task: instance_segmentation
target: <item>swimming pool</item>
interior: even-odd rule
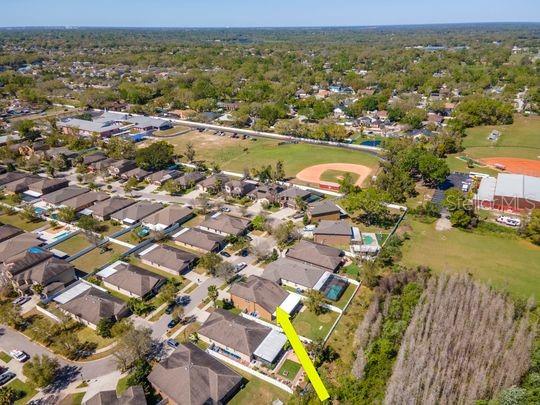
[[[66,236],[70,234],[70,231],[65,231],[53,237],[53,240],[56,240]]]
[[[372,236],[368,235],[362,235],[363,243],[366,245],[370,245],[374,243],[374,238]]]
[[[328,299],[332,301],[338,301],[341,297],[348,286],[348,282],[340,278],[331,275],[328,279],[321,289],[321,290]]]

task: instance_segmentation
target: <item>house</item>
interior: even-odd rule
[[[321,244],[303,240],[302,240],[286,252],[286,257],[292,259],[305,263],[320,267],[333,272],[342,264],[344,260],[343,256],[344,256],[343,252],[339,249]]]
[[[88,166],[103,160],[107,159],[107,156],[102,152],[96,152],[83,156],[81,162],[83,165]]]
[[[159,395],[164,398],[167,403],[173,405],[191,405],[226,404],[241,388],[243,379],[242,377],[212,356],[191,343],[182,344],[169,356],[156,365],[147,378]]]
[[[108,194],[103,192],[90,191],[66,200],[61,203],[60,207],[67,207],[72,208],[75,212],[79,212],[84,210],[91,206],[95,203],[106,200],[110,197]]]
[[[297,289],[303,290],[308,289],[319,289],[324,283],[331,273],[324,268],[285,257],[281,257],[267,266],[263,272],[262,277],[271,281]]]
[[[271,204],[277,202],[279,193],[285,190],[285,187],[278,184],[259,184],[255,189],[251,191],[248,195],[249,198],[255,201],[260,201],[264,203]]]
[[[0,226],[0,243],[1,243],[18,235],[22,234],[24,231],[14,226],[7,224],[3,224],[1,225]]]
[[[82,281],[73,285],[69,289],[54,297],[54,301],[58,304],[58,308],[63,312],[77,321],[82,323],[95,330],[100,320],[105,319],[119,320],[129,315],[129,310],[125,302],[120,299],[113,296],[104,289]]]
[[[536,177],[520,174],[501,173],[496,177],[487,176],[481,179],[479,187],[474,199],[477,204],[484,208],[503,210],[511,210],[516,211],[540,208],[540,177]]]
[[[24,176],[5,184],[4,188],[6,192],[13,194],[23,193],[29,190],[29,186],[33,183],[40,181],[43,177],[36,175],[31,175],[25,174]]]
[[[211,252],[218,252],[224,247],[226,243],[225,241],[226,237],[212,232],[208,232],[197,228],[184,228],[173,235],[173,241],[180,246],[206,253]]]
[[[166,280],[165,278],[152,272],[128,263],[120,261],[117,261],[96,273],[96,277],[103,282],[103,286],[129,297],[133,297],[141,299],[148,296],[155,294]]]
[[[228,194],[234,197],[240,198],[245,196],[255,189],[258,183],[252,181],[240,180],[231,180],[226,182],[224,186],[224,191]]]
[[[4,261],[0,268],[0,273],[5,277],[10,280],[14,288],[22,294],[31,293],[31,287],[35,285],[40,285],[43,289],[42,294],[47,295],[51,294],[61,289],[76,280],[75,271],[73,265],[61,259],[54,257],[53,253],[39,248],[34,247],[12,256]]]
[[[306,190],[296,187],[291,187],[283,191],[278,194],[278,200],[279,204],[283,207],[287,207],[295,209],[299,209],[298,202],[300,200],[306,202],[312,197],[312,193]]]
[[[249,228],[250,224],[250,220],[244,218],[236,217],[222,213],[216,213],[204,221],[199,226],[199,228],[225,236],[239,236],[245,234]]]
[[[319,244],[333,246],[340,246],[345,247],[349,246],[353,238],[353,228],[349,222],[344,220],[321,220],[313,233],[315,242]]]
[[[57,206],[67,200],[71,199],[89,192],[90,189],[73,186],[69,186],[53,192],[42,197],[42,200],[50,205]]]
[[[283,334],[267,326],[234,314],[223,309],[217,308],[201,326],[198,332],[198,337],[212,347],[209,349],[216,351],[241,362],[249,363],[253,360],[259,361],[265,364],[274,364],[279,357],[287,340]]]
[[[193,210],[191,207],[175,205],[170,205],[143,219],[142,223],[145,227],[155,231],[161,231],[175,224],[182,224],[194,216]]]
[[[87,400],[82,403],[85,405],[146,405],[147,403],[143,388],[138,385],[136,386],[131,386],[126,389],[122,395],[118,396],[116,390],[100,391]]]
[[[172,123],[170,121],[158,118],[143,116],[132,116],[134,117],[129,117],[126,121],[133,124],[133,128],[137,131],[142,131],[164,130],[169,129],[173,127]]]
[[[99,173],[108,173],[109,167],[114,164],[115,164],[119,161],[118,160],[113,158],[105,158],[107,159],[102,159],[89,164],[88,167],[89,171],[94,173],[98,172]]]
[[[162,170],[157,172],[156,172],[148,176],[148,180],[153,184],[160,186],[162,185],[169,180],[173,180],[178,178],[182,176],[182,172],[178,170]]]
[[[118,177],[124,173],[136,168],[136,163],[132,160],[122,159],[111,163],[108,168],[108,172],[111,176],[116,177]]]
[[[140,182],[141,181],[150,174],[150,172],[137,167],[135,168],[127,171],[121,174],[120,177],[125,180],[127,180],[131,178],[135,178],[136,180]]]
[[[6,172],[8,173],[1,174],[0,177],[0,186],[4,186],[9,183],[20,180],[28,176],[27,174],[19,172]]]
[[[131,205],[135,204],[135,200],[119,197],[112,197],[102,201],[97,202],[93,205],[85,210],[84,215],[91,215],[95,218],[99,220],[108,220],[112,214],[125,208]]]
[[[61,120],[57,121],[56,125],[64,134],[90,137],[93,136],[104,137],[108,137],[121,131],[124,125],[113,121],[92,121],[76,118],[66,118]]]
[[[308,217],[311,222],[317,222],[321,220],[339,220],[341,215],[341,209],[333,202],[329,200],[320,200],[320,201],[309,204],[307,208],[307,213]]]
[[[197,186],[200,189],[205,192],[212,193],[217,193],[222,191],[224,186],[231,179],[223,173],[216,173],[201,181]]]
[[[187,189],[192,187],[205,178],[205,174],[201,172],[197,171],[192,171],[194,172],[188,172],[184,174],[180,177],[175,180],[182,188]]]
[[[188,271],[193,267],[199,257],[192,253],[167,245],[153,244],[138,255],[143,263],[167,272],[173,275],[179,275]]]
[[[229,291],[233,303],[235,307],[245,312],[255,314],[260,318],[271,322],[275,316],[276,309],[279,305],[289,313],[294,312],[299,306],[301,299],[299,295],[291,295],[280,287],[278,283],[255,275],[250,275],[246,281],[241,281],[233,284]]]
[[[13,256],[32,248],[37,247],[44,243],[34,234],[25,232],[10,238],[0,243],[0,263],[1,263]]]
[[[30,183],[28,186],[28,190],[24,193],[32,196],[37,197],[54,192],[55,191],[66,187],[69,185],[69,181],[64,178],[41,178],[39,181]]]
[[[152,214],[162,209],[163,205],[160,203],[154,203],[147,201],[139,201],[134,204],[127,207],[116,212],[111,215],[111,218],[123,223],[127,225],[131,225]]]

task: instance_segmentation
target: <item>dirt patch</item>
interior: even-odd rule
[[[524,159],[520,158],[500,157],[493,158],[485,158],[481,159],[482,162],[496,169],[498,168],[494,165],[502,165],[505,167],[505,171],[511,173],[528,175],[538,177],[540,177],[540,160]]]
[[[447,231],[452,229],[452,225],[450,220],[447,218],[441,217],[443,218],[440,218],[436,221],[435,228],[438,231]]]
[[[319,184],[322,180],[321,178],[325,172],[329,171],[348,172],[352,173],[358,176],[355,185],[361,186],[366,179],[370,176],[372,169],[366,166],[356,164],[338,163],[329,163],[327,164],[321,164],[308,167],[299,172],[296,176],[297,179],[304,182]]]

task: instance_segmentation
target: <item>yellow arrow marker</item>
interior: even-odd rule
[[[293,326],[290,321],[289,316],[282,308],[277,307],[276,316],[278,322],[282,328],[299,360],[315,390],[320,400],[323,401],[329,398],[329,394],[324,385],[306,350]]]

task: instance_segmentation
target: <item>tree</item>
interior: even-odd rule
[[[468,228],[476,225],[476,217],[473,204],[470,201],[460,190],[453,188],[445,191],[445,198],[442,205],[447,208],[450,213],[450,220],[453,226],[461,228]]]
[[[6,405],[15,403],[18,399],[22,397],[23,393],[20,391],[15,390],[13,387],[9,386],[4,386],[0,388],[0,404],[4,404]]]
[[[230,281],[232,278],[236,273],[234,265],[229,262],[225,261],[222,261],[216,268],[214,276],[216,276],[226,280],[226,281]]]
[[[36,129],[35,128],[34,122],[31,120],[21,120],[16,124],[16,128],[18,131],[21,137],[29,141],[33,141],[38,138],[39,138],[40,134],[40,131]]]
[[[140,360],[146,360],[152,349],[153,341],[151,335],[153,331],[149,328],[138,328],[131,326],[118,340],[115,351],[113,354],[116,360],[118,368],[122,371],[126,371],[130,369]]]
[[[358,215],[361,221],[369,225],[376,224],[381,225],[387,222],[389,215],[389,210],[384,204],[388,197],[386,193],[373,187],[369,187],[367,188],[350,194],[343,200],[345,208],[349,211]]]
[[[22,211],[19,212],[19,216],[24,220],[28,222],[34,222],[38,220],[38,216],[35,211],[34,207],[30,205],[25,205],[22,210]]]
[[[357,187],[354,182],[351,173],[347,172],[342,178],[338,180],[339,187],[339,191],[344,194],[348,194],[357,189]]]
[[[291,220],[286,222],[282,223],[275,228],[272,232],[273,237],[275,238],[278,245],[283,247],[295,240],[300,238],[300,234]]]
[[[222,257],[213,252],[209,252],[200,257],[199,261],[199,265],[210,273],[215,274],[217,267],[221,264],[223,260]]]
[[[138,186],[139,182],[135,177],[130,177],[124,184],[123,186],[124,192],[129,193],[130,193]]]
[[[31,384],[39,388],[45,387],[51,384],[56,377],[60,366],[57,360],[46,355],[39,356],[37,355],[24,364],[23,368],[23,372]]]
[[[196,152],[191,142],[188,142],[186,145],[184,153],[189,162],[193,162],[195,158]]]
[[[111,330],[115,322],[113,319],[104,317],[100,319],[97,325],[96,332],[98,335],[104,338],[108,338],[112,337],[112,335]]]
[[[216,305],[216,301],[219,295],[219,293],[217,287],[214,285],[210,285],[207,290],[208,292],[208,298],[213,302],[214,306]]]
[[[173,282],[169,280],[162,286],[160,290],[160,294],[161,302],[169,304],[173,302],[175,302],[174,301],[179,290],[177,285]]]
[[[183,306],[179,306],[177,305],[174,309],[171,315],[173,319],[179,321],[183,318],[184,314],[185,311]]]
[[[141,316],[153,309],[153,306],[149,303],[143,300],[138,298],[133,297],[128,300],[127,305],[130,310],[130,311],[139,316]]]
[[[136,147],[134,142],[130,140],[125,139],[119,136],[116,136],[109,139],[106,148],[107,154],[110,158],[119,159],[134,159],[136,152]]]
[[[535,245],[540,245],[540,209],[534,209],[531,213],[530,219],[527,223],[524,229],[524,235],[532,241]]]
[[[0,323],[5,324],[17,330],[23,329],[25,324],[25,320],[20,313],[20,309],[16,306],[10,302],[5,302],[0,305]]]
[[[447,177],[450,173],[448,166],[445,160],[441,159],[430,153],[426,153],[421,156],[419,160],[419,170],[422,177],[427,184],[431,186],[435,186],[445,181]]]
[[[76,210],[70,207],[66,206],[58,209],[58,219],[66,223],[70,223],[74,221],[76,218]]]
[[[255,216],[252,221],[252,225],[254,230],[263,231],[266,229],[267,218],[264,214],[260,214],[256,216]]]
[[[77,221],[77,226],[82,229],[93,232],[97,230],[98,229],[100,224],[98,220],[89,215],[84,215]]]
[[[137,150],[135,159],[138,166],[145,170],[155,171],[164,169],[171,165],[174,161],[174,146],[165,141],[158,141],[144,148]]]
[[[307,294],[307,308],[312,312],[317,315],[321,314],[323,310],[324,296],[321,291],[311,289]]]
[[[461,123],[466,127],[471,127],[483,125],[511,124],[513,121],[513,109],[511,105],[499,100],[486,97],[474,96],[460,102],[453,113],[455,120]]]
[[[281,181],[285,179],[285,174],[284,165],[282,160],[278,160],[276,163],[275,169],[274,180],[279,181]]]

